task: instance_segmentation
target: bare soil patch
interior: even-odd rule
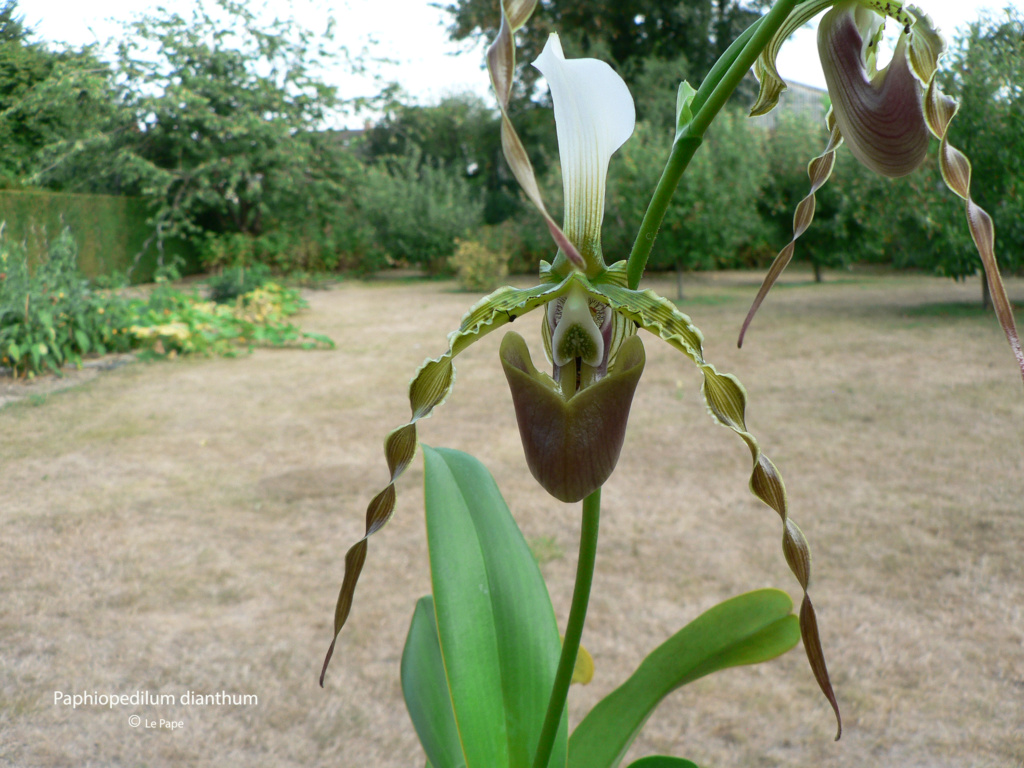
[[[63,392],[0,408],[0,585],[0,764],[16,766],[418,766],[424,763],[401,698],[397,664],[415,599],[429,591],[419,463],[401,479],[396,517],[373,541],[352,614],[323,690],[315,683],[328,642],[345,550],[362,532],[365,504],[387,480],[383,436],[407,417],[406,383],[424,357],[437,355],[473,298],[446,282],[380,282],[307,293],[312,309],[298,319],[306,330],[330,334],[339,345],[331,351],[260,350],[239,359],[184,360],[120,367]],[[773,663],[716,674],[678,692],[653,716],[630,756],[667,752],[720,768],[782,767],[1022,768],[1024,752],[1024,391],[995,318],[947,308],[976,302],[979,286],[923,277],[850,275],[818,287],[798,273],[771,295],[740,351],[735,336],[760,278],[755,274],[695,275],[682,306],[705,332],[707,359],[742,379],[751,394],[749,425],[786,478],[793,512],[816,554],[812,592],[845,721],[844,740],[833,744],[834,722],[799,649]],[[748,493],[749,453],[734,434],[711,423],[699,399],[699,376],[687,360],[645,334],[648,358],[618,470],[606,488],[597,578],[584,642],[596,660],[596,680],[571,694],[573,721],[622,680],[652,647],[713,603],[743,591],[773,585],[800,594],[782,558],[778,517]],[[574,571],[579,510],[547,499],[525,467],[497,351],[498,332],[460,356],[455,394],[420,430],[424,442],[470,451],[490,467],[528,539],[537,543],[560,623],[565,622]],[[175,704],[78,707],[53,703],[55,693],[172,694]],[[256,695],[258,704],[181,704],[189,693]],[[538,314],[515,324],[539,355]],[[181,730],[144,727],[159,719],[183,722]],[[1010,296],[1024,301],[1024,280],[1010,280]],[[674,296],[671,277],[652,286]]]

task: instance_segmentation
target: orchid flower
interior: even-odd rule
[[[384,447],[391,481],[368,505],[365,536],[349,549],[335,616],[335,635],[324,663],[325,671],[350,610],[354,590],[366,556],[368,538],[390,520],[395,504],[395,482],[414,458],[417,423],[445,401],[454,386],[453,358],[477,340],[534,309],[545,307],[540,328],[553,373],[538,371],[521,336],[510,331],[501,342],[499,355],[509,384],[528,467],[544,489],[563,502],[580,501],[601,487],[611,474],[620,454],[632,398],[645,364],[644,348],[635,331],[642,327],[688,357],[703,373],[702,393],[711,417],[738,434],[752,453],[751,491],[782,517],[784,557],[804,590],[800,619],[802,637],[815,677],[839,717],[819,640],[814,609],[807,594],[810,577],[810,553],[805,537],[789,516],[782,478],[745,425],[746,392],[735,376],[719,373],[703,356],[701,332],[672,303],[651,291],[628,288],[625,260],[606,266],[601,247],[606,175],[610,157],[632,134],[635,119],[634,104],[625,82],[605,63],[594,59],[565,59],[558,36],[553,34],[534,65],[544,74],[552,94],[565,199],[563,223],[559,226],[545,208],[531,164],[507,112],[515,65],[514,34],[531,15],[537,0],[509,0],[503,4],[502,28],[488,52],[488,67],[502,114],[502,141],[505,158],[524,191],[544,217],[558,250],[552,262],[541,262],[539,285],[524,290],[506,286],[476,302],[448,338],[448,351],[420,366],[410,385],[411,419],[387,436]]]
[[[831,135],[824,152],[809,163],[810,193],[798,204],[794,217],[794,236],[774,260],[738,336],[740,345],[757,309],[792,257],[796,240],[812,223],[815,205],[814,193],[826,183],[833,169],[836,151],[844,141],[856,158],[869,169],[889,177],[905,176],[921,166],[926,157],[930,135],[939,140],[939,166],[947,187],[965,201],[968,226],[985,270],[997,316],[1024,377],[1024,355],[996,259],[992,218],[970,197],[971,166],[966,156],[949,143],[946,132],[960,105],[940,91],[934,74],[946,44],[926,15],[899,0],[810,0],[799,5],[770,41],[753,67],[761,87],[751,115],[762,115],[773,109],[786,86],[774,66],[780,46],[796,29],[829,6],[818,27],[818,48],[832,106],[826,120]],[[887,16],[903,27],[890,62],[883,69],[877,69],[877,51]]]

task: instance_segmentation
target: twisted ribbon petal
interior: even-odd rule
[[[459,328],[449,335],[449,349],[439,357],[426,360],[414,375],[409,388],[411,419],[388,434],[385,441],[385,455],[390,475],[389,483],[371,500],[366,512],[366,527],[364,536],[349,549],[345,558],[345,572],[335,611],[334,634],[323,664],[320,680],[321,687],[339,635],[349,615],[356,586],[366,557],[369,537],[382,528],[392,517],[396,500],[395,483],[414,457],[416,444],[416,422],[430,416],[433,410],[445,401],[453,388],[455,378],[454,357],[483,336],[537,307],[563,295],[570,285],[569,279],[558,283],[547,283],[529,289],[501,288],[477,302],[464,316]]]

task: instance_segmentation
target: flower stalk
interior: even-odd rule
[[[534,768],[547,768],[566,701],[580,645],[588,607],[595,567],[600,518],[600,505],[601,489],[599,488],[583,499],[583,507],[579,554],[573,595],[557,671],[534,762]]]
[[[655,240],[674,193],[686,169],[703,140],[706,131],[768,43],[783,24],[796,4],[798,0],[779,0],[766,15],[754,22],[726,51],[706,77],[688,105],[692,118],[683,125],[677,115],[677,133],[670,156],[646,211],[627,262],[628,287],[634,290],[638,287]]]

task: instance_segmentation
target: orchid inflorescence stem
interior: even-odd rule
[[[783,24],[798,0],[779,0],[767,15],[756,21],[733,42],[709,73],[694,96],[690,106],[694,117],[685,125],[678,125],[676,136],[670,156],[647,209],[628,259],[628,285],[632,290],[638,287],[655,240],[676,188],[690,162],[703,140],[703,135],[774,34]]]
[[[574,590],[560,657],[534,763],[534,768],[547,768],[565,705],[581,641],[595,568],[600,516],[600,505],[601,489],[597,488],[582,501],[583,508],[579,555]]]

